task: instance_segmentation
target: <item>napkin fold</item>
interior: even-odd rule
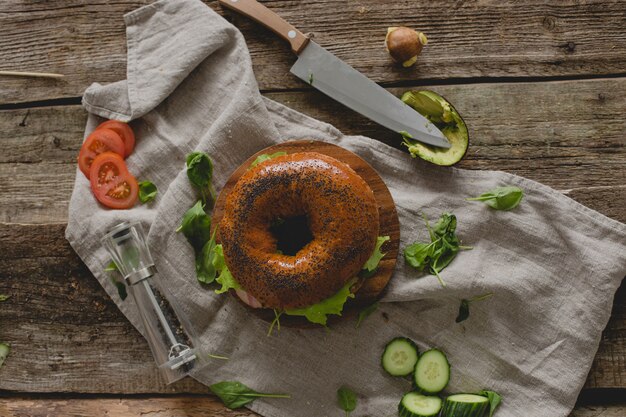
[[[86,136],[105,118],[130,121],[138,139],[136,149],[126,162],[138,179],[154,181],[160,191],[155,202],[124,211],[106,210],[93,199],[87,179],[78,170],[70,205],[66,238],[125,315],[140,331],[144,331],[132,301],[121,301],[103,268],[110,261],[99,240],[111,226],[128,219],[142,222],[159,272],[160,285],[166,286],[192,322],[205,350],[230,357],[229,361],[213,360],[193,377],[208,385],[223,380],[238,380],[260,391],[291,393],[291,399],[258,399],[248,407],[265,417],[313,417],[342,415],[336,403],[336,390],[345,384],[359,394],[359,404],[352,416],[394,416],[401,395],[412,388],[407,380],[387,376],[380,367],[380,356],[387,341],[398,335],[414,339],[422,350],[435,346],[446,351],[453,370],[448,392],[474,392],[484,388],[496,390],[505,398],[497,416],[568,416],[583,385],[610,314],[613,297],[626,272],[626,226],[592,210],[539,183],[502,172],[435,167],[370,138],[344,135],[333,127],[260,96],[245,41],[238,30],[198,0],[161,0],[125,15],[128,50],[127,80],[107,85],[92,84],[84,94],[83,104],[89,113]],[[233,170],[259,149],[287,140],[304,138],[331,142],[357,153],[377,170],[392,193],[399,215],[401,228],[401,249],[418,239],[428,239],[421,213],[435,220],[444,210],[457,214],[459,237],[474,250],[461,252],[443,273],[448,288],[441,288],[436,278],[409,268],[401,256],[380,308],[356,330],[354,320],[345,319],[329,330],[284,328],[267,338],[268,325],[230,297],[217,294],[196,282],[193,250],[182,235],[174,232],[184,212],[196,202],[197,194],[188,182],[184,168],[186,154],[195,150],[209,153],[214,162],[214,183],[219,191]],[[520,206],[511,212],[494,211],[482,204],[466,202],[463,197],[473,196],[500,185],[518,185],[526,194]],[[472,305],[470,318],[461,324],[454,323],[461,298],[493,292],[492,298]]]

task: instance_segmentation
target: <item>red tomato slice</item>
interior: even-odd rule
[[[99,129],[91,133],[84,142],[79,153],[78,162],[80,170],[89,178],[90,167],[94,159],[100,154],[104,152],[113,152],[123,156],[125,153],[124,145],[119,135],[111,129]]]
[[[126,209],[132,207],[136,202],[138,195],[138,184],[135,178],[130,174],[124,161],[120,155],[112,152],[106,152],[99,155],[94,159],[90,169],[90,180],[92,191],[99,202],[108,207],[115,209]]]
[[[124,143],[125,151],[124,158],[128,157],[132,152],[134,148],[135,144],[135,136],[133,131],[131,127],[126,123],[120,121],[114,120],[109,120],[99,125],[96,129],[106,128],[115,131],[120,137]]]

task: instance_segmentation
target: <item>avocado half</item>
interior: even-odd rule
[[[405,132],[401,132],[404,143],[407,147],[412,157],[417,157],[440,166],[450,166],[459,162],[466,154],[469,144],[469,134],[465,123],[455,108],[444,98],[432,91],[423,90],[419,91],[407,91],[402,95],[401,100],[425,117],[440,129],[452,146],[447,149],[430,146],[417,141]]]

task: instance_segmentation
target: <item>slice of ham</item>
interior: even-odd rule
[[[262,306],[260,302],[254,297],[250,294],[243,290],[237,288],[236,292],[237,296],[246,304],[253,308],[262,308]]]

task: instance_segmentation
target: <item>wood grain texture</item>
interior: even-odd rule
[[[0,371],[0,389],[29,392],[150,393],[177,392],[206,393],[206,388],[188,378],[166,388],[160,379],[146,343],[108,297],[95,279],[73,251],[64,237],[65,224],[36,225],[0,224],[0,293],[12,295],[0,308],[0,339],[9,343],[14,348]],[[611,319],[603,335],[600,348],[587,381],[587,388],[610,388],[626,386],[626,316],[626,286],[622,285],[616,296]]]
[[[193,396],[179,396],[136,398],[123,397],[117,398],[45,398],[41,399],[33,396],[0,398],[0,414],[4,417],[79,417],[90,416],[135,417],[143,416],[158,417],[254,417],[259,415],[246,409],[234,410],[228,410],[215,399],[209,397]],[[603,406],[577,406],[568,417],[623,417],[626,413],[626,404],[614,404]]]
[[[626,105],[626,78],[614,79],[536,83],[478,84],[431,87],[451,101],[462,114],[469,128],[471,141],[468,153],[457,167],[471,169],[499,169],[524,176],[578,196],[577,189],[595,187],[599,201],[590,193],[584,203],[597,206],[607,214],[621,221],[626,221],[626,192],[617,187],[626,187],[626,121],[622,115]],[[64,222],[67,216],[67,207],[75,175],[75,159],[82,141],[87,113],[78,105],[0,111],[0,142],[4,149],[0,156],[0,222],[32,223]],[[363,134],[400,148],[400,137],[390,132],[317,92],[282,92],[265,94],[270,98],[324,121],[331,123],[347,134]],[[391,90],[398,94],[410,88]]]
[[[312,34],[317,42],[377,82],[392,83],[446,78],[556,76],[623,73],[626,66],[626,6],[619,0],[573,1],[548,2],[541,0],[526,1],[523,6],[514,0],[471,2],[448,0],[435,2],[400,0],[385,2],[374,0],[348,0],[340,4],[326,0],[311,2],[273,0],[262,3],[303,32]],[[0,70],[57,72],[67,76],[61,80],[27,79],[6,76],[0,79],[0,104],[79,96],[91,82],[109,83],[126,77],[126,44],[123,14],[152,1],[148,0],[82,0],[22,1],[0,0]],[[257,79],[262,90],[279,90],[310,87],[288,73],[295,59],[286,42],[254,22],[231,11],[225,11],[215,2],[208,2],[209,6],[230,20],[242,31],[249,47]],[[392,63],[383,46],[387,26],[408,25],[426,33],[430,41],[414,67],[406,69]]]
[[[355,154],[334,144],[310,140],[308,141],[291,141],[268,147],[251,156],[233,172],[222,189],[215,203],[212,214],[212,225],[213,231],[220,222],[223,216],[227,197],[235,186],[240,177],[250,168],[250,164],[261,154],[272,154],[278,152],[285,152],[289,155],[300,152],[314,152],[332,157],[346,164],[356,172],[369,186],[373,192],[378,206],[380,226],[378,236],[390,236],[389,240],[382,248],[386,255],[380,262],[375,274],[365,280],[361,279],[355,298],[347,301],[342,317],[329,317],[329,323],[354,316],[358,310],[373,303],[380,298],[382,293],[394,271],[399,251],[400,235],[399,219],[392,196],[384,182],[375,170],[365,161]],[[303,317],[284,315],[281,319],[281,325],[300,327],[314,327]],[[272,322],[275,318],[274,311],[265,309],[253,311],[268,322]],[[238,299],[232,291],[232,295]]]
[[[163,393],[171,392],[206,393],[206,388],[188,378],[168,388],[160,381],[145,342],[120,313],[63,238],[67,212],[67,206],[75,175],[75,159],[82,141],[86,115],[79,105],[0,111],[0,222],[0,292],[14,295],[0,308],[0,338],[11,343],[15,349],[0,372],[0,389],[39,392]],[[526,176],[557,188],[584,204],[620,221],[626,222],[626,151],[624,109],[626,105],[626,79],[604,79],[600,80],[530,83],[453,85],[433,88],[453,102],[465,118],[471,133],[471,150],[459,166],[470,169],[501,169]],[[335,125],[346,133],[367,135],[398,146],[399,138],[315,91],[267,93],[268,97]],[[626,294],[623,288],[618,293],[612,318],[606,330],[586,387],[624,387],[626,355]]]

